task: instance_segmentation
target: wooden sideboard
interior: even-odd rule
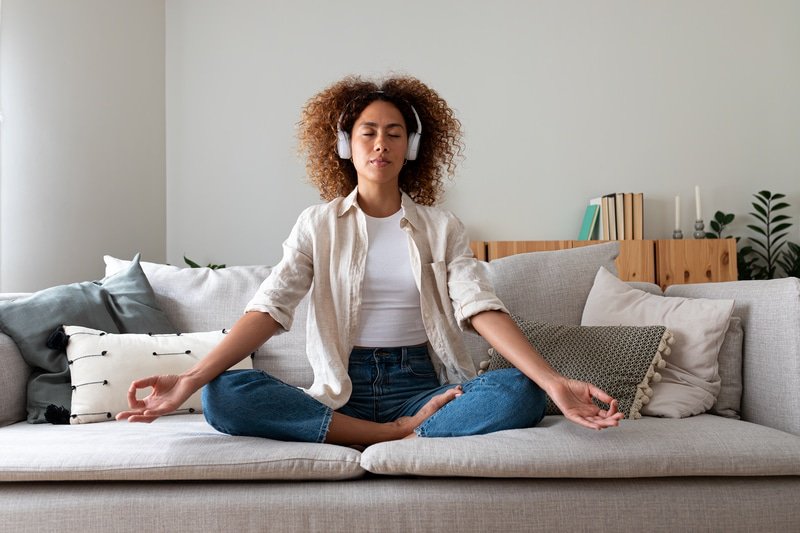
[[[657,283],[663,290],[667,285],[737,280],[736,244],[734,239],[687,239],[683,240],[620,240],[620,254],[616,261],[619,277],[624,280]],[[520,253],[561,250],[601,243],[606,241],[472,241],[471,247],[477,258],[489,261]]]

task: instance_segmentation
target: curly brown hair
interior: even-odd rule
[[[411,106],[416,110],[422,125],[421,142],[416,160],[406,162],[399,175],[399,187],[416,202],[423,205],[433,205],[439,200],[443,191],[444,178],[453,176],[463,151],[461,139],[461,124],[444,99],[418,79],[408,76],[391,77],[379,82],[365,80],[357,76],[349,76],[325,89],[310,99],[303,108],[298,133],[300,154],[305,158],[308,178],[318,189],[322,198],[327,201],[349,194],[357,185],[357,174],[352,161],[340,158],[336,153],[337,127],[341,118],[342,131],[351,132],[356,119],[369,104],[377,100],[388,101],[395,105],[403,116],[409,132],[416,132],[417,124]]]

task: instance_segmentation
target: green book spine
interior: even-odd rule
[[[598,206],[594,204],[589,204],[586,209],[581,227],[577,240],[589,240],[592,235],[598,214]]]

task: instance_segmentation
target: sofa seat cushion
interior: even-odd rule
[[[537,428],[506,431],[485,435],[454,438],[423,438],[382,443],[368,447],[362,454],[361,464],[367,471],[378,474],[402,475],[549,478],[629,478],[640,477],[800,475],[800,437],[762,426],[712,415],[701,415],[683,419],[666,419],[647,417],[637,420],[623,420],[618,428],[599,431],[588,430],[568,421],[563,416],[547,416]]]
[[[3,481],[126,480],[336,480],[360,477],[364,473],[359,465],[360,453],[348,447],[310,443],[291,443],[251,437],[236,437],[218,433],[206,423],[202,415],[187,415],[164,416],[151,424],[121,422],[75,425],[34,425],[19,423],[0,429],[0,477]]]

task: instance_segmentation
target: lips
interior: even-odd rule
[[[391,163],[387,160],[383,159],[372,159],[374,160],[370,160],[370,163],[380,168],[382,168],[390,164]]]

